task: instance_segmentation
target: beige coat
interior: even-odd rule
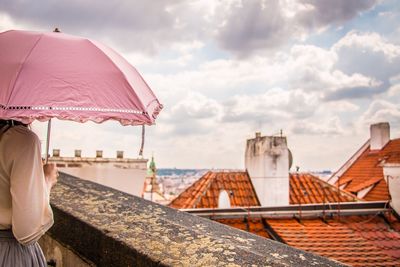
[[[25,245],[36,242],[53,224],[53,214],[49,202],[49,190],[45,181],[42,164],[40,150],[41,145],[37,135],[24,126],[14,126],[4,133],[0,130],[0,229],[12,229],[13,234],[19,242]]]

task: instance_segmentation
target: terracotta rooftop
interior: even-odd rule
[[[235,215],[224,210],[218,211],[207,217],[224,224],[268,238],[285,243],[291,246],[345,263],[352,266],[400,266],[400,222],[392,213],[390,209],[385,208],[379,211],[373,211],[369,208],[363,207],[364,203],[359,202],[354,205],[352,214],[338,216],[333,214],[322,216],[317,213],[312,216],[303,217],[296,215],[280,217],[272,216],[267,213],[257,214]],[[279,213],[279,206],[275,211]]]
[[[183,192],[169,204],[170,207],[182,209],[185,208],[218,208],[218,198],[221,190],[225,190],[229,193],[230,202],[232,207],[249,206],[259,206],[260,203],[253,188],[252,184],[247,172],[215,172],[209,171],[197,181]]]
[[[217,208],[219,194],[221,190],[226,190],[229,194],[230,201],[232,207],[261,206],[258,200],[250,178],[247,172],[228,171],[226,172],[215,172],[209,171],[202,177],[173,200],[169,206],[175,208],[183,209],[194,208]],[[343,202],[352,202],[358,200],[354,196],[341,190],[339,199],[338,188],[308,173],[297,173],[295,174],[290,174],[290,204],[307,204],[320,203]]]
[[[386,217],[382,215],[361,215],[357,216],[344,216],[340,217],[340,221],[332,218],[324,220],[319,218],[298,220],[296,219],[267,219],[268,223],[283,240],[287,244],[303,250],[315,253],[319,255],[334,259],[353,266],[400,266],[400,236],[399,221],[392,216]]]
[[[363,199],[368,201],[389,200],[389,196],[388,187],[383,176],[383,170],[382,163],[400,163],[400,139],[395,139],[388,142],[388,144],[380,150],[370,150],[369,145],[356,160],[340,177],[336,184],[339,183],[343,189],[356,195],[363,190],[369,191],[363,196],[359,196]]]
[[[215,220],[216,221],[226,225],[245,231],[262,236],[266,238],[271,238],[267,231],[266,231],[264,223],[262,218],[258,217],[252,218],[247,219],[247,217],[243,218],[239,218],[221,219]]]
[[[345,202],[352,202],[358,199],[352,195],[337,188],[315,176],[308,173],[290,173],[290,204],[309,204],[320,203]]]

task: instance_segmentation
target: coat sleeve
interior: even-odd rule
[[[49,202],[49,190],[45,181],[41,158],[40,147],[40,142],[37,136],[32,132],[19,141],[19,144],[15,144],[15,155],[11,169],[10,186],[10,191],[12,199],[12,230],[14,235],[19,242],[24,245],[28,245],[37,241],[53,224],[53,214]]]

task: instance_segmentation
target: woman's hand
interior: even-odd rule
[[[52,186],[57,183],[58,173],[58,168],[57,168],[55,163],[49,163],[44,165],[43,164],[43,168],[46,182],[49,188],[50,190]]]

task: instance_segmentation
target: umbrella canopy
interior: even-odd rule
[[[34,120],[44,121],[54,118],[83,122],[90,120],[98,123],[108,120],[117,120],[123,125],[153,125],[162,106],[148,85],[134,67],[112,49],[95,41],[56,32],[37,32],[12,30],[0,33],[0,118],[17,120],[26,123],[30,123]]]

